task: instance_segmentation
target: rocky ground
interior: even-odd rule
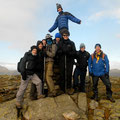
[[[115,103],[111,103],[110,101],[106,100],[106,90],[102,82],[100,80],[99,83],[99,97],[100,101],[98,102],[95,101],[90,99],[90,98],[92,94],[91,90],[91,88],[87,94],[88,106],[88,119],[91,120],[120,120],[120,78],[114,77],[110,77],[111,83],[112,83],[113,97],[116,101]]]
[[[89,83],[86,88],[87,90],[87,94],[83,93],[75,93],[74,95],[70,96],[66,94],[64,94],[54,98],[50,98],[48,97],[43,99],[32,101],[29,99],[29,95],[30,83],[26,92],[25,97],[24,105],[22,110],[17,110],[15,107],[15,96],[20,84],[20,76],[11,76],[3,75],[5,76],[0,76],[0,120],[66,120],[94,120],[120,120],[120,78],[112,77],[111,78],[112,85],[113,95],[116,101],[115,103],[111,103],[110,101],[106,100],[105,89],[104,85],[100,80],[99,85],[99,93],[100,101],[98,102],[95,101],[90,99],[91,95],[92,95],[91,84]]]

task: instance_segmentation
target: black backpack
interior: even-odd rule
[[[23,68],[24,57],[22,57],[18,63],[17,66],[17,71],[21,73],[22,71],[23,73],[24,66]]]

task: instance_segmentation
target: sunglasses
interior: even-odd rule
[[[65,38],[65,36],[68,37],[68,35],[63,35]]]

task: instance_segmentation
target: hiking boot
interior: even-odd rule
[[[37,100],[37,97],[30,97],[30,100]]]
[[[22,106],[21,102],[18,102],[17,100],[16,104],[16,108],[17,108],[21,109],[22,107]]]
[[[57,95],[56,91],[52,91],[54,92],[49,92],[48,95],[48,97],[56,97],[56,93]]]
[[[94,95],[90,98],[93,99],[96,101],[99,101],[99,99],[97,95]]]
[[[68,95],[73,95],[74,93],[74,89],[72,87],[71,89],[67,89],[66,92]]]
[[[39,99],[45,98],[45,95],[40,95],[36,98]]]
[[[74,93],[78,93],[79,92],[79,88],[77,87],[74,88]]]
[[[115,100],[111,97],[107,97],[107,99],[111,101],[113,103],[115,103]]]
[[[56,96],[57,95],[58,96],[63,94],[65,93],[61,90],[57,90]]]

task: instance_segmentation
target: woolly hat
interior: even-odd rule
[[[98,45],[101,49],[101,46],[98,42],[95,46],[95,49]]]
[[[55,36],[55,40],[57,38],[61,38],[61,34],[60,33],[56,33]]]
[[[37,46],[33,45],[32,47],[31,45],[31,52],[33,49],[37,49]]]
[[[60,6],[62,5],[57,3],[56,5],[57,9],[57,12],[60,7],[63,11],[63,9],[62,6]]]
[[[84,47],[85,49],[85,44],[83,43],[80,44],[80,49]]]
[[[45,38],[46,40],[53,37],[54,36],[52,36],[49,34],[47,34]]]

